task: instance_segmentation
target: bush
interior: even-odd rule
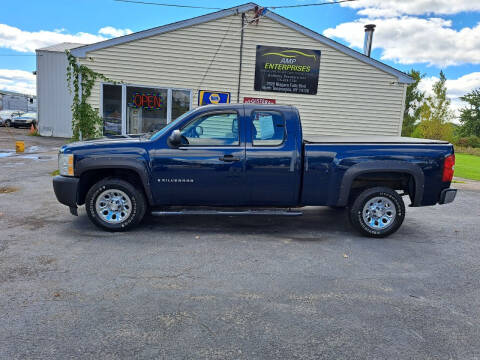
[[[456,141],[456,145],[467,148],[469,147],[474,148],[480,148],[480,137],[472,135],[467,137],[462,137],[460,138]]]
[[[458,153],[470,154],[471,155],[480,156],[480,148],[464,147],[459,146],[455,145],[455,152]]]
[[[416,127],[411,136],[417,138],[423,138],[430,139],[443,140],[448,141],[452,143],[454,140],[454,132],[455,128],[453,124],[448,122],[444,123],[434,120],[424,120],[419,123]]]

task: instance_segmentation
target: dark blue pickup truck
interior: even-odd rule
[[[87,213],[92,222],[102,228],[113,231],[122,231],[137,225],[148,211],[155,215],[176,214],[234,214],[295,215],[302,213],[295,208],[311,206],[347,207],[351,224],[365,236],[384,237],[396,231],[405,219],[405,207],[401,196],[408,196],[411,206],[419,207],[453,202],[457,191],[450,188],[455,162],[453,145],[443,141],[393,137],[338,137],[332,136],[303,138],[299,111],[292,106],[232,104],[204,106],[186,113],[156,133],[135,137],[127,136],[80,142],[62,146],[59,155],[59,169],[61,175],[54,178],[53,185],[58,201],[70,207],[71,213],[77,215],[77,205],[85,204]]]

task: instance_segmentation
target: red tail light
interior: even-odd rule
[[[455,159],[455,155],[453,154],[449,156],[448,156],[444,159],[444,163],[442,181],[445,182],[451,182],[453,178],[454,172]]]

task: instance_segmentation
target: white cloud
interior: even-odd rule
[[[33,52],[37,49],[59,43],[65,42],[69,42],[87,44],[105,40],[110,37],[123,35],[132,32],[128,29],[117,29],[109,26],[100,29],[98,34],[94,34],[82,32],[71,34],[66,33],[64,29],[56,29],[52,31],[42,30],[33,32],[25,31],[15,27],[4,24],[0,24],[0,47],[10,49],[21,52]]]
[[[373,48],[382,48],[381,60],[389,60],[403,64],[425,63],[442,67],[467,63],[480,64],[480,23],[471,28],[466,27],[458,31],[451,27],[451,21],[438,18],[431,18],[427,19],[404,16],[405,17],[372,20],[364,18],[351,22],[343,23],[333,28],[326,29],[323,35],[344,40],[351,46],[359,49],[363,49],[364,33],[363,25],[374,22],[377,26],[373,38]]]
[[[102,28],[98,31],[100,35],[101,34],[113,37],[117,37],[127,35],[132,33],[132,30],[128,29],[118,29],[111,26],[107,26]]]
[[[27,71],[19,70],[0,69],[0,89],[5,90],[23,93],[31,95],[36,95],[36,77],[32,73]]]
[[[459,118],[459,110],[465,106],[466,104],[460,100],[460,97],[472,91],[472,90],[480,88],[480,72],[472,72],[456,79],[446,80],[447,94],[448,97],[451,101],[451,108],[454,112],[456,117]],[[427,96],[432,94],[432,85],[440,78],[433,76],[422,79],[419,84],[419,89],[426,92]]]
[[[426,14],[447,15],[470,11],[480,11],[480,1],[476,0],[389,0],[360,0],[356,1],[342,3],[341,6],[353,8],[358,10],[358,14],[373,17],[391,17],[403,15],[422,15]]]

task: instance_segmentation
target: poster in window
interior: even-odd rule
[[[321,51],[317,50],[279,47],[257,45],[254,89],[257,91],[263,91],[302,94],[314,95],[317,94],[320,60]]]

